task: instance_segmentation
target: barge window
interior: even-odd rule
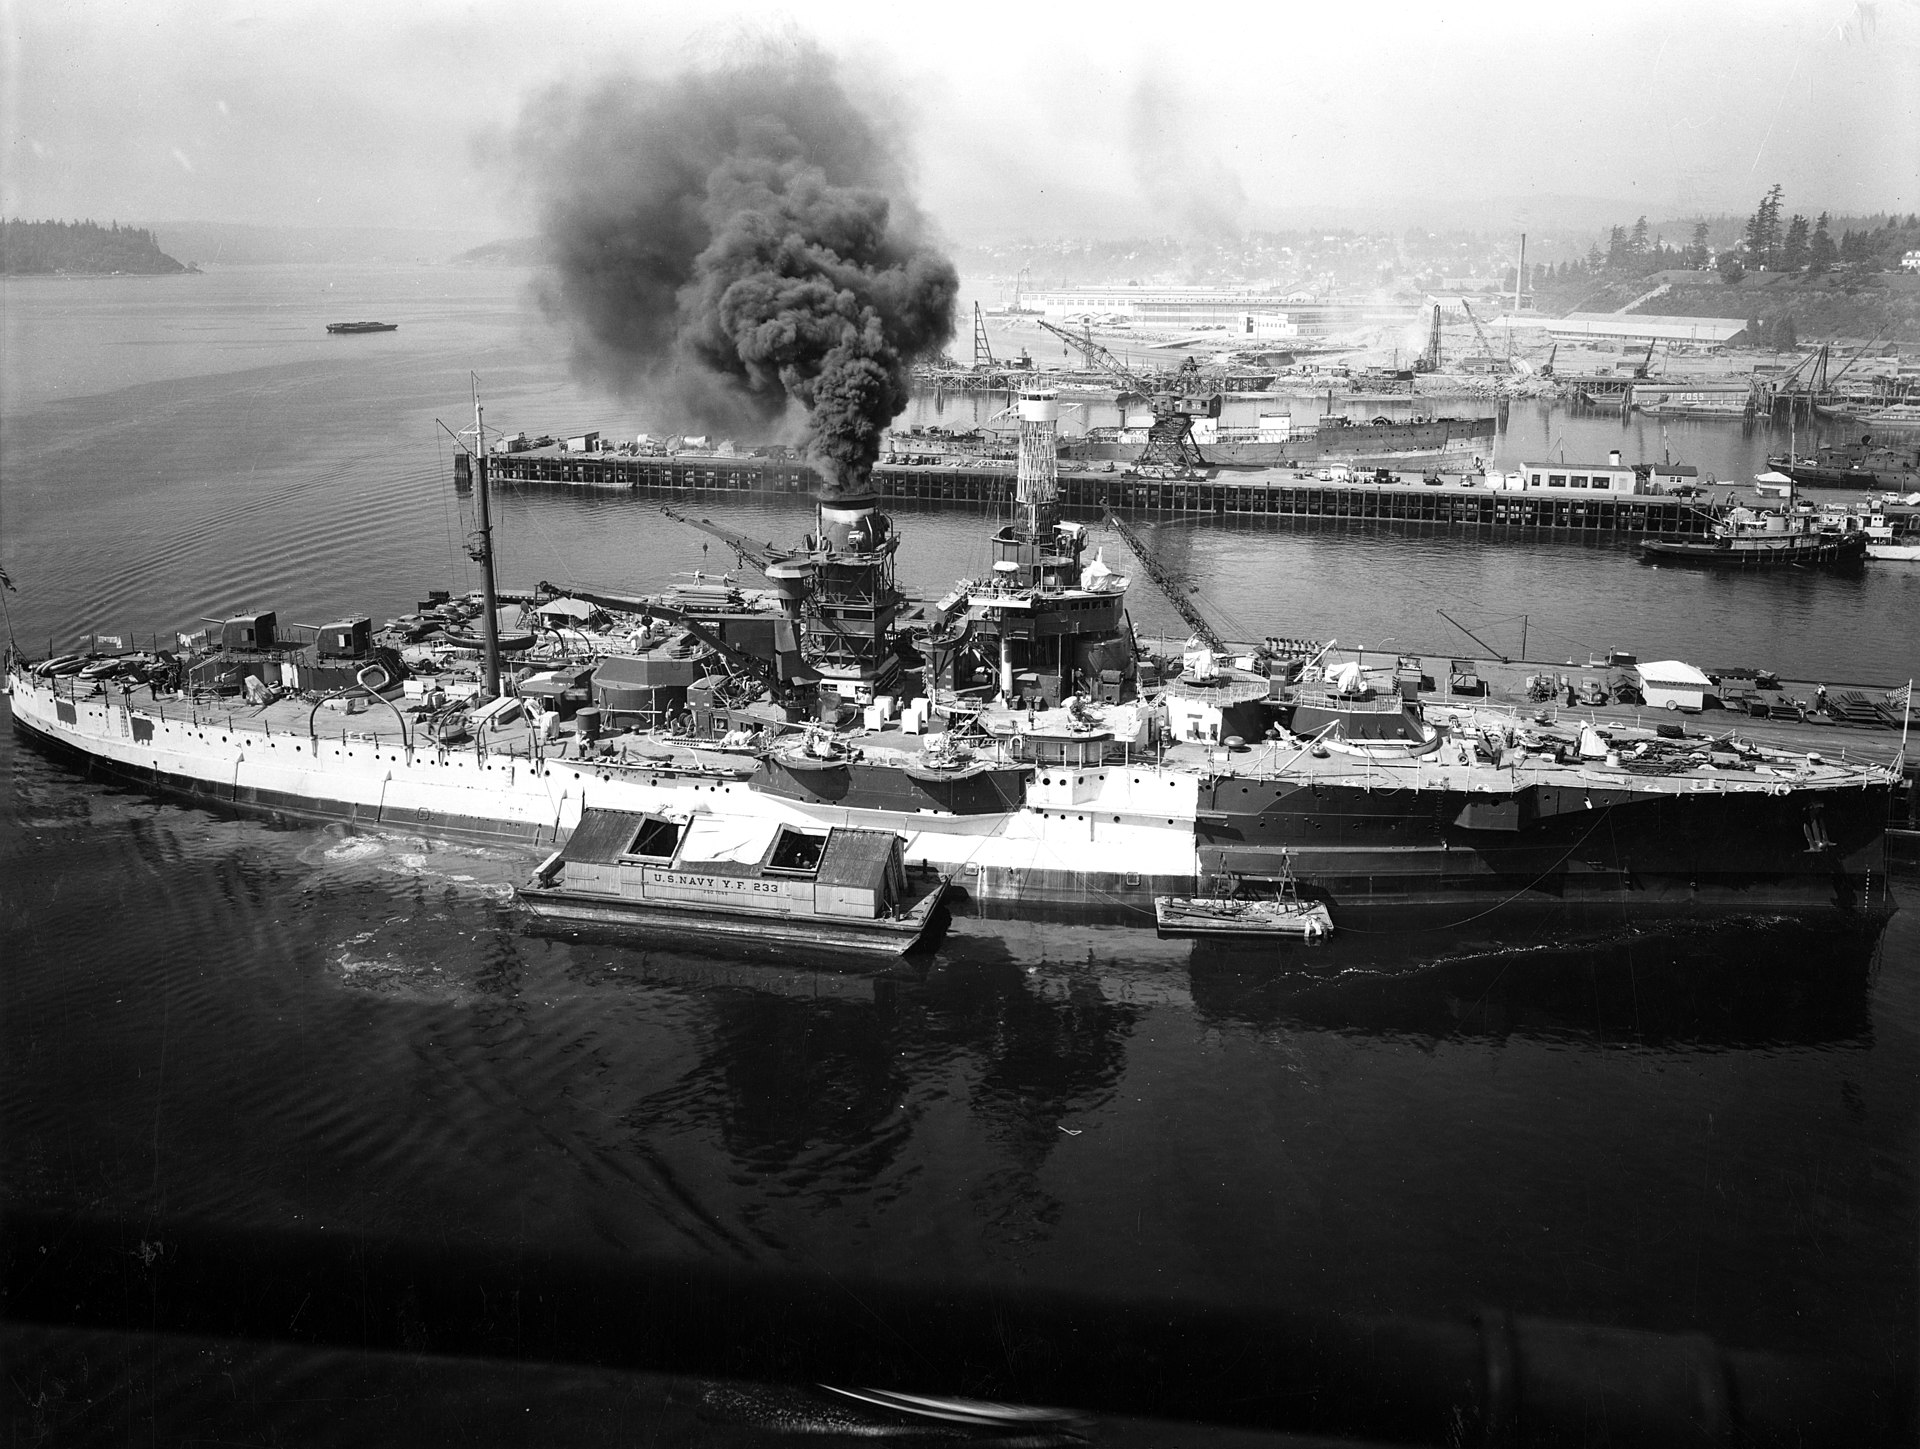
[[[767,860],[766,870],[810,875],[817,872],[827,840],[826,832],[809,832],[789,826],[782,826]]]
[[[671,860],[685,828],[683,824],[648,816],[639,827],[624,854],[634,856],[642,856],[662,860]]]

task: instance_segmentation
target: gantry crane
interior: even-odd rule
[[[1196,417],[1219,418],[1221,411],[1220,395],[1186,395],[1132,371],[1118,357],[1091,337],[1090,326],[1084,336],[1042,320],[1038,325],[1082,352],[1088,368],[1108,373],[1125,389],[1147,398],[1153,414],[1146,446],[1135,466],[1164,467],[1184,477],[1207,463],[1193,437],[1193,421]]]

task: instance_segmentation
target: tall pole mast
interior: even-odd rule
[[[477,560],[480,565],[484,598],[482,622],[485,659],[483,693],[486,699],[496,699],[501,693],[501,665],[498,626],[498,602],[496,588],[483,412],[478,396],[476,378],[474,387],[475,431],[474,453],[478,520]]]

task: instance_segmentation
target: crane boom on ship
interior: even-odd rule
[[[660,505],[660,512],[668,518],[705,532],[723,541],[734,553],[742,566],[750,566],[764,573],[770,564],[791,556],[791,551],[778,548],[771,543],[761,543],[742,534],[724,528],[704,518],[696,519],[680,513],[666,505]]]

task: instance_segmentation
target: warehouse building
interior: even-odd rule
[[[1543,319],[1549,337],[1556,341],[1599,341],[1674,344],[1716,348],[1744,339],[1746,323],[1741,319],[1647,315],[1576,313],[1560,319]]]

